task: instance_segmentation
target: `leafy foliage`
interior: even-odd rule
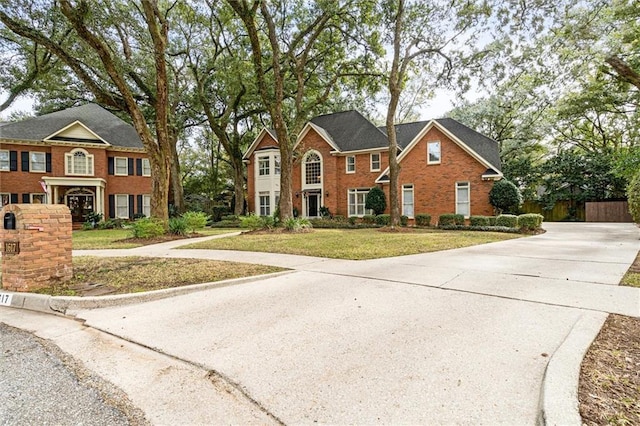
[[[431,215],[422,213],[424,214],[416,214],[415,219],[416,225],[419,226],[430,226],[431,222]]]
[[[162,221],[155,218],[142,218],[137,220],[132,223],[132,236],[135,238],[154,238],[163,235],[165,231]]]
[[[381,215],[385,210],[387,206],[385,193],[379,187],[375,186],[376,187],[372,187],[366,197],[365,205],[365,209],[369,209],[373,211],[375,215]]]
[[[286,229],[293,232],[305,232],[310,231],[313,227],[311,222],[306,218],[295,218],[291,217],[286,219],[283,222],[285,230]]]
[[[498,216],[497,215],[495,226],[501,227],[516,228],[518,227],[518,216],[509,214],[502,214]]]
[[[391,216],[388,214],[380,214],[376,216],[375,220],[376,224],[383,226],[387,226],[391,224]]]
[[[495,207],[498,212],[517,212],[518,207],[522,202],[522,198],[519,190],[512,182],[505,179],[500,180],[495,182],[489,193],[489,201],[491,205]]]
[[[517,222],[520,229],[527,231],[534,231],[540,228],[544,218],[541,214],[530,213],[528,214],[523,214],[518,216]]]
[[[184,213],[183,213],[181,217],[185,221],[187,229],[192,233],[194,233],[198,230],[203,228],[207,225],[208,216],[206,213],[200,212],[189,211]]]
[[[169,219],[168,225],[169,233],[176,235],[186,235],[187,231],[187,221],[182,217],[173,217]]]
[[[627,190],[627,194],[629,206],[629,210],[631,214],[633,219],[636,223],[640,224],[640,172],[638,172],[628,185]]]
[[[438,226],[440,227],[452,225],[464,225],[465,221],[463,215],[459,214],[443,214],[439,216],[438,222]]]

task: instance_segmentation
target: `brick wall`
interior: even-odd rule
[[[72,243],[71,216],[68,208],[63,205],[21,204],[11,204],[3,208],[0,212],[2,219],[7,212],[15,213],[16,223],[16,230],[0,229],[0,239],[4,252],[4,243],[8,241],[18,241],[20,246],[20,252],[16,254],[3,253],[2,260],[2,288],[13,291],[30,292],[59,281],[65,281],[71,278],[73,273],[72,264]],[[42,229],[42,233],[36,229],[25,229],[25,225]]]

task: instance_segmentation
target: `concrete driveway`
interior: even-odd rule
[[[86,325],[202,368],[241,393],[242,404],[258,408],[273,421],[289,424],[309,423],[530,424],[536,423],[542,378],[549,359],[580,319],[602,320],[608,311],[640,316],[640,290],[616,286],[640,248],[638,229],[629,224],[545,224],[548,233],[533,237],[443,252],[359,262],[231,252],[149,249],[147,254],[159,256],[195,256],[250,261],[260,257],[261,263],[288,264],[298,271],[292,274],[145,303],[76,312]],[[219,419],[232,424],[243,417]]]

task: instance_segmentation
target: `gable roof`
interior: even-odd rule
[[[434,121],[436,121],[483,158],[492,165],[495,170],[499,172],[501,169],[500,151],[498,142],[474,130],[451,118],[442,118]]]
[[[353,110],[323,115],[313,118],[311,121],[314,125],[324,130],[335,146],[341,151],[354,151],[388,147],[388,142],[385,134],[357,111]]]
[[[110,112],[95,104],[86,104],[81,106],[67,109],[17,122],[11,122],[0,126],[0,139],[12,139],[28,141],[42,141],[48,138],[52,139],[62,130],[66,129],[74,123],[79,122],[102,140],[84,139],[83,142],[94,142],[100,143],[105,142],[113,146],[129,148],[144,148],[141,140],[133,127]]]
[[[262,129],[258,135],[253,141],[243,156],[243,161],[248,160],[250,156],[259,144],[264,137],[268,134],[277,144],[277,137],[274,130],[266,128]]]

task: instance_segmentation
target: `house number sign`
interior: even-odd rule
[[[4,248],[3,252],[7,255],[18,254],[20,253],[20,246],[18,241],[5,241],[4,244]]]

